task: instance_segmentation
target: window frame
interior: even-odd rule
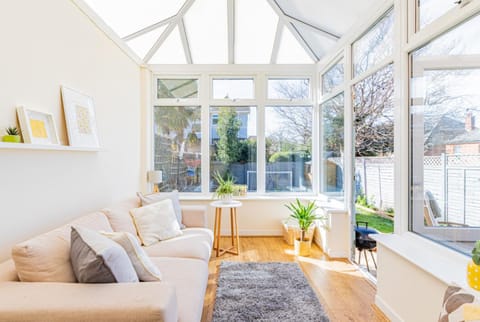
[[[188,75],[177,75],[179,74],[172,75],[166,74],[158,77],[154,77],[153,86],[153,105],[167,106],[179,106],[183,105],[187,106],[194,105],[198,105],[200,100],[199,97],[202,89],[201,75],[196,74]],[[197,79],[198,88],[197,90],[198,94],[196,98],[158,98],[157,93],[157,81],[160,79]]]

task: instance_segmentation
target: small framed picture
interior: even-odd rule
[[[59,144],[59,140],[56,128],[52,114],[38,111],[22,107],[18,107],[17,112],[24,143],[35,144]]]
[[[87,147],[98,148],[99,146],[94,106],[93,99],[86,95],[62,85],[62,99],[66,122],[67,132],[70,146],[81,147]]]

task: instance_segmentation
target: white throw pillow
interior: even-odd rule
[[[102,232],[103,235],[111,239],[122,246],[125,250],[131,261],[140,281],[148,282],[153,281],[160,281],[162,277],[161,273],[157,267],[155,266],[146,253],[139,244],[138,239],[128,232]]]
[[[149,246],[159,241],[168,239],[182,235],[182,232],[178,223],[171,200],[167,199],[144,207],[136,208],[129,211],[134,221],[139,236],[144,246]]]
[[[158,202],[169,198],[172,202],[173,208],[177,218],[180,228],[182,229],[186,228],[182,222],[183,220],[181,207],[179,199],[179,195],[178,190],[174,190],[170,192],[162,192],[145,195],[140,192],[137,192],[137,196],[139,197],[141,202],[141,206],[147,206]]]

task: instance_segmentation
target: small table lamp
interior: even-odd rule
[[[152,184],[153,184],[153,192],[159,192],[158,183],[160,183],[163,181],[162,178],[162,171],[158,170],[147,171],[147,181]]]

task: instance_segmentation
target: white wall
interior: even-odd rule
[[[20,105],[53,113],[62,144],[67,144],[67,138],[60,98],[60,86],[65,85],[88,94],[94,98],[95,104],[99,137],[102,148],[100,152],[0,150],[0,260],[9,256],[11,246],[17,242],[66,222],[75,217],[107,205],[111,202],[132,195],[140,188],[140,68],[129,58],[88,19],[72,2],[64,0],[17,0],[0,2],[0,129],[16,124],[15,106]]]

